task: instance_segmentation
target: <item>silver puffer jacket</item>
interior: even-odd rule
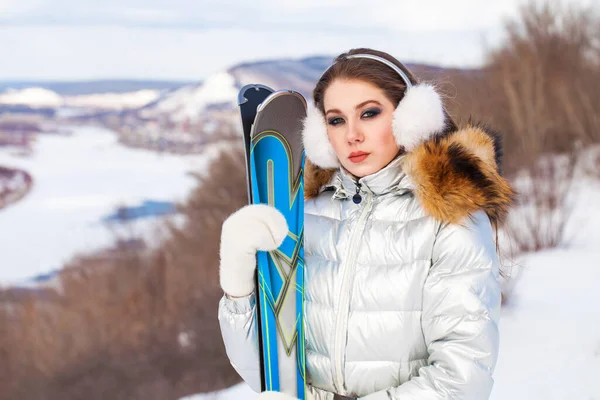
[[[439,399],[488,400],[493,384],[492,376],[499,349],[498,325],[500,306],[499,266],[493,228],[505,212],[512,196],[511,189],[498,174],[498,154],[490,150],[494,137],[480,127],[468,127],[447,138],[397,158],[381,171],[356,181],[341,169],[332,173],[305,203],[305,313],[307,380],[310,399],[333,399],[333,393],[359,398],[412,400]],[[253,296],[235,300],[224,296],[219,305],[219,318],[227,353],[235,369],[254,390],[260,390],[255,300]],[[358,187],[363,199],[358,205],[351,200]],[[455,153],[456,146],[462,146],[463,154]]]

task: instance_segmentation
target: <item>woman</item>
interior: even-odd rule
[[[308,398],[323,399],[359,398],[372,400],[489,399],[498,349],[498,323],[500,307],[499,263],[494,240],[496,227],[506,213],[513,197],[513,190],[499,174],[500,148],[497,136],[479,126],[468,125],[459,129],[447,114],[434,87],[418,83],[411,73],[389,54],[369,49],[356,49],[339,56],[318,82],[313,93],[314,106],[305,121],[303,135],[307,159],[305,182],[305,321]],[[284,217],[272,207],[252,204],[231,215],[223,225],[221,249],[221,285],[226,294],[220,302],[219,315],[224,341],[233,366],[251,387],[259,391],[258,348],[256,337],[253,276],[256,250],[275,250],[287,234]],[[291,399],[286,394],[266,392],[258,398]]]

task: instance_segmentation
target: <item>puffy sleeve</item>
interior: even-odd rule
[[[392,399],[405,400],[451,399],[456,400],[483,400],[489,398],[493,384],[492,374],[497,360],[499,344],[498,324],[500,313],[501,293],[499,275],[499,262],[496,251],[493,232],[488,216],[482,211],[474,214],[462,224],[445,224],[440,228],[433,249],[432,264],[423,288],[422,328],[429,354],[428,365],[419,369],[419,375],[400,385],[368,395],[361,399],[376,400]]]
[[[259,353],[258,332],[256,322],[256,306],[255,295],[253,292],[251,295],[240,298],[231,298],[225,295],[220,299],[218,310],[218,315],[221,331],[227,354],[233,367],[246,383],[256,392],[260,392],[261,388],[259,357]]]

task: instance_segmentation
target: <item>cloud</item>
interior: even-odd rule
[[[0,0],[0,79],[28,78],[60,80],[115,77],[185,79],[200,80],[213,73],[241,62],[286,57],[300,57],[318,54],[335,55],[350,48],[366,46],[388,51],[405,61],[429,62],[443,65],[472,66],[480,64],[486,46],[498,43],[504,17],[514,16],[523,0],[490,1],[486,0],[421,0],[417,2],[386,0],[353,1],[345,0],[255,0],[251,2],[227,0],[103,0]],[[579,4],[593,0],[571,0]]]
[[[388,51],[405,61],[420,61],[446,65],[474,65],[480,62],[481,45],[470,32],[423,33],[390,34],[358,30],[341,33],[331,32],[280,32],[276,35],[266,32],[232,28],[228,29],[187,30],[111,27],[11,27],[0,30],[0,54],[10,54],[9,62],[0,63],[0,78],[20,79],[29,77],[66,80],[98,78],[102,77],[159,78],[185,80],[200,80],[215,72],[232,66],[240,62],[289,57],[299,57],[320,54],[333,56],[350,48],[366,46]]]
[[[0,0],[0,21],[9,19],[13,18],[17,18],[40,7],[40,4],[46,0]]]
[[[174,0],[167,2],[163,0],[130,0],[126,1],[108,0],[101,2],[93,0],[25,0],[27,7],[19,6],[15,0],[0,0],[9,4],[10,9],[19,11],[0,15],[0,24],[14,26],[35,25],[98,26],[102,25],[170,29],[195,29],[199,30],[231,27],[265,31],[315,29],[327,32],[354,29],[373,31],[416,31],[482,29],[484,25],[496,20],[499,12],[508,7],[514,7],[515,0],[491,3],[485,0],[455,0],[451,2],[440,0],[422,0],[418,2],[402,2],[387,0],[353,1],[331,0],[327,1],[313,0],[256,0],[252,2],[224,0],[219,1],[211,0],[196,1],[186,0]]]

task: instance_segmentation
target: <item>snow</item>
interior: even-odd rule
[[[549,400],[580,399],[585,400],[600,399],[600,292],[597,288],[600,277],[600,211],[596,208],[600,199],[600,182],[580,177],[572,190],[575,198],[573,213],[568,225],[566,235],[569,241],[560,248],[529,254],[517,260],[518,267],[512,272],[517,278],[509,304],[504,308],[500,325],[501,338],[499,359],[494,376],[496,382],[491,399],[542,399]]]
[[[327,57],[320,62],[310,59],[277,61],[246,65],[214,73],[200,84],[187,85],[165,94],[155,90],[143,90],[127,93],[102,93],[62,97],[54,92],[39,88],[29,88],[0,95],[0,104],[21,104],[33,107],[40,106],[59,108],[59,116],[77,115],[78,110],[71,110],[75,108],[87,111],[88,109],[111,110],[134,109],[149,106],[139,111],[143,117],[151,118],[166,115],[172,120],[178,122],[189,120],[194,122],[213,106],[226,109],[237,109],[237,97],[240,87],[245,84],[262,82],[276,90],[287,87],[309,95],[314,83],[329,61]]]
[[[116,110],[129,109],[133,109],[141,107],[158,99],[160,95],[160,91],[147,89],[132,92],[122,93],[102,93],[86,95],[70,96],[65,98],[65,105],[71,107],[82,107],[102,109],[112,109]]]
[[[157,110],[162,113],[171,113],[175,111],[181,107],[185,102],[195,91],[200,90],[201,85],[186,85],[172,92],[167,94],[161,99],[153,107]]]
[[[155,110],[161,113],[167,113],[172,114],[171,118],[176,121],[182,121],[188,119],[193,121],[199,117],[206,107],[215,104],[226,104],[231,108],[237,107],[237,96],[239,89],[236,84],[236,80],[229,72],[220,72],[211,76],[200,85],[185,86],[167,96],[156,104]]]
[[[149,89],[123,93],[99,93],[86,95],[62,96],[53,91],[37,87],[33,87],[20,90],[10,90],[0,95],[0,104],[11,105],[23,105],[35,108],[47,107],[52,108],[68,107],[77,108],[87,108],[105,110],[112,110],[133,109],[141,107],[159,98],[161,91]]]
[[[258,396],[249,386],[244,383],[240,383],[229,388],[219,391],[208,393],[199,394],[180,398],[180,400],[245,400],[256,399]]]
[[[566,230],[567,241],[559,248],[525,255],[514,260],[517,265],[513,268],[514,285],[507,304],[503,309],[499,326],[500,332],[500,349],[498,362],[493,375],[495,382],[490,400],[567,400],[600,400],[600,291],[598,287],[600,280],[600,218],[600,181],[579,176],[572,189],[571,201],[574,208]],[[220,393],[199,395],[184,400],[205,400],[256,399],[256,395],[244,382]]]
[[[598,399],[600,394],[600,312],[597,308],[600,303],[597,286],[600,279],[600,269],[596,263],[600,255],[599,250],[555,250],[542,252],[528,257],[525,270],[517,287],[515,305],[505,310],[500,324],[501,336],[501,347],[498,365],[494,376],[496,381],[492,399],[561,399]]]
[[[103,218],[113,213],[116,207],[123,205],[138,205],[145,200],[174,201],[183,200],[196,183],[187,171],[201,171],[219,148],[215,146],[208,148],[205,153],[187,156],[160,154],[145,150],[128,148],[118,143],[117,136],[112,132],[98,127],[75,127],[73,136],[53,135],[39,135],[34,145],[34,154],[27,158],[17,156],[12,149],[0,148],[0,165],[29,171],[33,179],[33,188],[22,200],[0,211],[0,241],[1,245],[0,270],[0,284],[18,284],[36,275],[52,271],[60,267],[76,253],[90,251],[112,244],[114,240],[114,233],[122,234],[121,230],[102,223]],[[132,221],[127,227],[135,232],[146,233],[151,237],[154,233],[149,231],[155,225],[156,219]]]
[[[26,105],[35,108],[41,108],[48,107],[55,108],[61,106],[63,102],[63,100],[61,96],[53,91],[38,87],[33,87],[20,90],[10,90],[0,95],[0,104],[17,105]]]

